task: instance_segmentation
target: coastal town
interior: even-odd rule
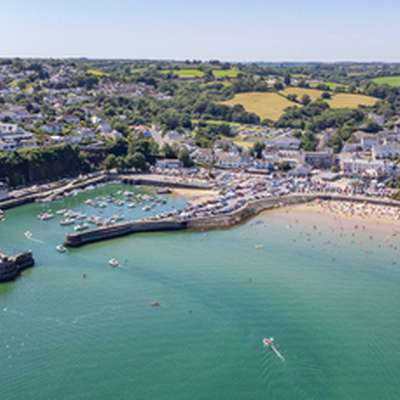
[[[247,1],[141,1],[135,0],[91,1],[14,0],[2,2],[0,81],[0,400],[399,400],[400,308],[400,1],[365,2],[352,0],[324,2],[315,0]]]
[[[264,210],[289,204],[320,201],[342,205],[327,207],[337,213],[387,216],[399,221],[400,153],[400,111],[393,99],[396,89],[360,80],[359,88],[351,87],[345,80],[337,84],[334,91],[316,76],[311,66],[312,76],[291,72],[289,65],[281,73],[278,68],[260,84],[249,83],[248,66],[213,63],[195,66],[204,74],[197,77],[180,75],[182,65],[167,66],[163,64],[145,65],[103,63],[101,67],[83,62],[16,60],[4,60],[0,67],[0,220],[6,220],[6,210],[33,202],[48,204],[49,210],[38,216],[44,220],[52,220],[51,202],[111,182],[165,187],[166,193],[176,188],[187,188],[208,193],[181,209],[145,216],[139,221],[124,221],[122,216],[104,219],[94,216],[85,216],[66,210],[59,224],[72,226],[76,232],[66,233],[65,246],[74,246],[136,232],[190,228],[208,229],[235,225]],[[224,97],[232,96],[245,83],[268,95],[286,96],[295,106],[282,110],[278,120],[271,117],[261,120],[258,115],[242,106],[233,106],[234,114],[227,114],[231,106],[223,105]],[[200,86],[204,92],[204,99],[181,114],[174,100],[181,90],[192,90]],[[332,109],[324,100],[337,96],[366,96],[370,91],[369,104]],[[151,115],[143,107],[153,108],[156,103],[160,110]],[[103,200],[92,203],[97,207],[103,207]],[[152,204],[147,204],[143,210],[152,211]],[[124,199],[134,208],[135,202]],[[346,205],[354,201],[358,206]]]

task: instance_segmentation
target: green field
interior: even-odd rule
[[[218,69],[214,69],[212,72],[215,78],[236,78],[238,75],[238,70],[235,68],[231,68],[226,70]]]
[[[192,79],[197,78],[201,78],[205,76],[205,74],[203,71],[196,69],[176,69],[172,70],[164,70],[160,72],[165,75],[172,73],[174,75],[178,76],[179,78]]]
[[[345,88],[349,86],[350,85],[344,84],[342,84],[334,82],[322,82],[318,83],[311,83],[310,85],[312,88],[318,86],[320,84],[326,85],[327,86],[332,90],[333,90],[338,87],[342,87]]]
[[[277,121],[283,113],[286,108],[297,105],[295,103],[290,101],[286,98],[276,93],[248,92],[250,93],[241,93],[236,95],[233,99],[223,102],[223,104],[231,106],[239,104],[243,106],[246,111],[254,113],[265,119],[269,119],[273,121]]]
[[[88,69],[87,72],[88,74],[99,78],[102,77],[107,76],[109,75],[105,72],[95,68],[91,68],[93,69]]]
[[[373,79],[373,82],[379,84],[383,84],[395,87],[400,87],[400,76],[389,76],[387,77],[381,77]]]

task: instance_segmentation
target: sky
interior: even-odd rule
[[[400,0],[394,0],[227,0],[69,0],[1,0],[0,13],[2,20],[0,27],[0,57],[78,57],[101,58],[160,59],[191,59],[237,61],[373,61],[400,62]]]

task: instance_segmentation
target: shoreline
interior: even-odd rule
[[[308,203],[320,202],[318,203],[327,203],[333,201],[353,207],[362,207],[369,202],[369,207],[394,207],[400,214],[400,202],[377,199],[370,199],[362,197],[353,197],[329,195],[305,194],[293,194],[282,197],[268,198],[247,203],[239,209],[231,213],[216,215],[200,218],[170,218],[156,221],[149,219],[144,219],[92,230],[81,233],[66,234],[64,245],[71,247],[79,247],[86,244],[105,240],[134,233],[164,231],[181,229],[204,230],[223,229],[230,228],[242,224],[260,214],[275,209],[281,209],[301,205],[305,208]]]

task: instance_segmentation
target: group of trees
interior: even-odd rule
[[[150,166],[154,165],[159,158],[175,159],[179,159],[185,167],[189,167],[193,166],[193,162],[188,151],[184,148],[179,148],[166,144],[160,149],[157,143],[151,138],[145,138],[141,136],[131,135],[127,139],[123,138],[115,142],[109,144],[106,151],[107,155],[101,164],[101,167],[108,170],[115,169],[121,170],[134,168],[139,171],[145,172],[149,170]]]
[[[24,185],[67,177],[77,176],[81,173],[86,173],[91,170],[91,166],[78,148],[68,145],[59,145],[57,146],[20,150],[13,152],[0,152],[0,178],[5,179],[9,182],[10,186],[14,186]]]

